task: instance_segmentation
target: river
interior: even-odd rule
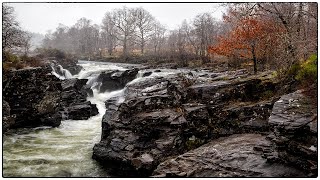
[[[56,128],[47,127],[29,128],[24,128],[11,130],[7,135],[3,136],[3,176],[6,177],[80,177],[106,177],[108,176],[100,165],[96,161],[91,158],[93,145],[100,141],[101,131],[101,120],[106,109],[104,103],[109,98],[113,96],[118,96],[124,91],[122,90],[112,92],[100,93],[94,89],[94,96],[87,99],[92,103],[96,104],[99,111],[99,114],[86,120],[66,120],[62,121],[60,126]],[[79,74],[72,77],[88,79],[91,80],[98,76],[101,71],[118,69],[121,70],[127,69],[118,64],[106,63],[97,63],[82,61],[78,61],[83,68]],[[64,79],[64,77],[59,78]]]

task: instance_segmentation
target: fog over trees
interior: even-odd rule
[[[213,43],[215,37],[222,33],[219,29],[223,27],[223,22],[216,20],[211,14],[207,13],[200,14],[188,23],[185,19],[177,29],[173,30],[169,30],[149,12],[142,7],[136,8],[132,8],[122,7],[105,13],[104,17],[100,25],[93,24],[89,19],[82,18],[74,25],[70,27],[60,25],[54,32],[46,34],[43,44],[43,48],[54,48],[79,55],[88,56],[111,56],[118,55],[123,57],[127,57],[133,55],[151,55],[159,58],[161,56],[165,54],[170,57],[178,59],[192,57],[196,58],[207,59],[209,55],[207,51],[209,45]]]

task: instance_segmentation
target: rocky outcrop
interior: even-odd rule
[[[81,66],[77,64],[77,60],[70,60],[62,59],[58,59],[57,61],[56,59],[56,64],[60,64],[63,68],[68,70],[72,75],[76,75],[77,74],[82,70],[82,66]]]
[[[11,116],[10,111],[10,107],[9,103],[4,100],[3,99],[2,106],[2,120],[3,124],[2,122],[3,131],[4,133],[8,131],[10,128],[15,122],[14,117]]]
[[[271,98],[276,91],[277,83],[273,82],[269,80],[265,80],[261,79],[263,77],[258,77],[252,76],[254,77],[250,77],[242,79],[243,78],[232,80],[224,80],[214,81],[210,83],[202,84],[196,84],[188,87],[187,92],[187,98],[191,100],[203,103],[218,104],[223,104],[227,103],[232,100],[233,101],[245,102],[250,101],[258,101],[264,98]]]
[[[45,67],[41,68],[32,68],[20,70],[12,71],[4,74],[3,89],[3,97],[5,101],[7,101],[10,107],[10,114],[16,118],[13,124],[11,124],[10,128],[26,127],[49,126],[55,127],[59,126],[62,118],[61,114],[58,113],[60,99],[61,85],[60,80],[54,76],[50,74],[51,70],[49,67]]]
[[[135,176],[149,176],[158,163],[167,155],[178,154],[177,151],[181,150],[181,143],[178,136],[182,132],[178,129],[186,123],[182,116],[182,113],[172,108],[176,105],[175,102],[179,102],[180,97],[171,90],[172,85],[170,82],[156,79],[146,82],[140,82],[139,85],[128,85],[127,92],[133,92],[128,94],[125,101],[117,107],[107,111],[103,119],[102,130],[102,141],[94,146],[94,151],[93,158],[99,161],[104,165],[107,166],[110,173],[128,177]],[[159,80],[163,82],[158,84]],[[142,84],[148,86],[140,86]]]
[[[87,101],[87,97],[91,92],[92,94],[92,90],[86,87],[87,79],[79,79],[73,78],[75,79],[69,79],[63,80],[61,84],[62,88],[61,99],[61,112],[63,115],[64,119],[81,120],[86,120],[90,117],[98,114],[98,110],[95,104],[91,104],[91,102]]]
[[[259,144],[266,146],[272,144],[264,138],[266,137],[258,134],[236,134],[228,137],[225,137],[214,140],[198,148],[173,158],[171,158],[158,165],[158,166],[153,173],[153,177],[305,177],[304,173],[296,169],[289,166],[277,163],[269,163],[263,158],[260,151],[256,151],[254,147]]]
[[[310,97],[304,94],[302,90],[300,90],[293,93],[282,96],[274,105],[271,115],[268,122],[273,132],[267,138],[273,141],[273,146],[265,153],[265,157],[270,161],[279,161],[294,165],[305,171],[310,177],[316,177],[318,169],[317,164],[318,157],[317,148],[317,103],[311,99],[315,97]]]
[[[169,157],[177,155],[196,148],[208,142],[212,139],[237,133],[254,132],[263,132],[268,131],[267,120],[270,114],[273,104],[273,99],[261,101],[264,98],[258,97],[263,93],[260,87],[274,88],[274,84],[267,85],[267,82],[255,77],[227,82],[221,81],[214,82],[208,85],[194,85],[190,86],[190,82],[198,82],[178,74],[164,77],[144,78],[146,79],[128,84],[125,91],[125,101],[117,106],[114,106],[108,109],[102,121],[102,135],[101,142],[95,145],[93,151],[93,158],[97,160],[107,167],[111,174],[122,176],[150,176],[157,165]],[[253,97],[244,94],[253,92],[257,92]],[[216,91],[220,95],[214,96]]]
[[[131,69],[123,71],[118,71],[104,72],[99,75],[96,81],[98,82],[96,83],[101,83],[100,89],[100,92],[111,91],[120,90],[118,89],[123,89],[127,83],[133,80],[136,76],[139,70],[135,68],[133,69]]]
[[[85,87],[87,80],[69,79],[61,81],[58,78],[51,74],[52,68],[46,65],[45,67],[33,68],[11,71],[4,74],[3,83],[3,98],[4,100],[3,109],[5,113],[3,117],[3,126],[5,131],[11,128],[18,128],[46,126],[58,127],[63,119],[70,119],[83,120],[98,114],[98,109],[86,99],[88,90]]]

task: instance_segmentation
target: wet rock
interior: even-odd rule
[[[2,122],[3,131],[4,133],[8,131],[13,124],[15,123],[14,119],[15,118],[10,115],[10,107],[9,103],[4,100],[3,99],[2,106],[2,120],[3,124]]]
[[[230,101],[244,101],[242,102],[251,101],[258,101],[264,98],[270,98],[276,90],[277,83],[273,82],[267,78],[263,79],[264,73],[259,76],[250,76],[246,78],[235,78],[234,80],[226,79],[222,78],[221,80],[203,84],[196,84],[188,87],[187,94],[187,99],[190,101],[197,101],[204,104],[210,102],[210,104],[220,104],[227,103]]]
[[[64,115],[64,119],[82,120],[86,120],[90,117],[98,114],[98,111],[96,105],[92,104],[90,103],[92,102],[87,101],[87,96],[90,95],[89,89],[92,93],[92,90],[87,87],[86,84],[88,80],[86,79],[80,79],[72,78],[74,79],[69,79],[63,80],[61,84],[62,88],[61,97],[61,101],[60,106],[61,104],[60,112]]]
[[[273,132],[269,137],[274,143],[273,151],[278,154],[277,158],[280,160],[291,164],[302,169],[312,177],[316,177],[318,169],[317,164],[318,155],[317,150],[317,104],[310,99],[313,98],[303,94],[303,90],[298,90],[296,92],[282,96],[274,105],[271,115],[269,119],[269,124]],[[266,154],[266,158],[270,158],[270,154]]]
[[[142,77],[146,77],[151,75],[153,73],[151,72],[146,72],[144,73],[143,73]]]
[[[183,151],[185,146],[180,136],[182,132],[180,128],[187,125],[187,121],[183,115],[182,111],[178,107],[182,96],[177,91],[174,84],[166,79],[155,79],[150,81],[127,85],[127,90],[125,94],[126,100],[116,108],[109,108],[103,118],[102,127],[102,141],[94,146],[93,152],[93,158],[97,160],[108,168],[111,174],[128,177],[135,176],[141,176],[146,177],[151,174],[157,164],[169,155],[176,154],[180,151]],[[143,83],[146,86],[139,86]],[[113,165],[118,163],[120,166]],[[107,104],[110,107],[109,101]]]
[[[15,117],[15,122],[9,127],[12,128],[30,127],[47,126],[51,126],[55,127],[59,125],[62,118],[58,113],[59,109],[60,95],[62,89],[61,86],[60,80],[51,74],[51,68],[47,66],[43,67],[25,69],[14,71],[4,74],[4,81],[3,96],[4,100],[8,102],[10,107],[10,114]]]
[[[123,176],[149,176],[159,163],[165,160],[170,156],[174,156],[196,148],[208,142],[212,139],[237,133],[252,132],[263,132],[268,131],[267,120],[270,114],[273,102],[267,101],[259,102],[258,93],[253,97],[244,96],[245,93],[255,92],[260,92],[256,88],[260,86],[266,87],[262,80],[254,78],[249,78],[244,80],[230,81],[218,81],[207,84],[197,84],[190,86],[185,81],[192,81],[193,76],[179,74],[162,77],[145,78],[139,81],[134,81],[126,85],[126,89],[124,93],[125,101],[114,108],[113,105],[106,102],[108,109],[103,118],[102,125],[102,133],[101,142],[95,145],[93,151],[93,158],[97,160],[108,168],[111,174]],[[143,154],[150,154],[153,161],[145,166],[141,158]],[[187,174],[182,172],[174,175],[181,176],[187,176]],[[212,95],[219,93],[216,97]]]
[[[88,100],[87,102],[81,104],[70,106],[64,109],[67,114],[67,119],[78,120],[86,120],[92,116],[96,115],[98,114],[98,110],[95,104],[91,104]]]
[[[72,90],[76,89],[74,90],[81,91],[83,87],[84,86],[85,86],[88,80],[87,79],[83,79],[71,78],[73,79],[69,79],[63,80],[61,84],[62,88],[65,91]]]
[[[153,173],[153,177],[304,177],[307,175],[296,169],[289,166],[277,163],[268,163],[265,159],[261,157],[261,152],[254,150],[254,146],[258,144],[263,144],[267,145],[271,143],[265,139],[265,137],[258,134],[236,134],[231,136],[217,139],[198,148],[173,158],[169,159],[158,165],[158,166]]]
[[[73,60],[69,59],[70,60],[62,59],[57,59],[52,61],[55,65],[55,69],[58,70],[57,66],[60,65],[65,69],[67,69],[72,75],[76,75],[77,74],[82,70],[82,66],[78,65],[77,62],[78,64],[77,60]]]
[[[123,71],[119,71],[105,72],[100,74],[97,79],[97,82],[101,82],[102,83],[100,87],[100,92],[104,92],[108,90],[109,91],[113,91],[118,90],[124,88],[126,84],[134,79],[135,79],[136,76],[139,70],[136,68],[132,69],[131,69]]]

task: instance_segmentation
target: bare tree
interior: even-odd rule
[[[136,20],[133,9],[129,9],[125,7],[121,8],[123,9],[116,9],[112,11],[113,16],[112,21],[113,19],[113,23],[117,29],[117,38],[121,43],[123,47],[123,53],[124,57],[127,57],[128,55],[128,42],[134,37],[136,25]]]
[[[25,32],[20,28],[19,24],[15,19],[14,12],[14,8],[9,6],[5,3],[3,3],[2,30],[2,48],[3,52],[12,50],[14,48],[18,48],[22,47],[25,43],[27,39],[26,32]]]
[[[213,41],[217,35],[216,21],[213,18],[209,13],[202,13],[204,14],[200,14],[195,17],[193,24],[195,28],[196,35],[198,36],[198,41],[200,44],[199,50],[199,54],[204,63],[207,63],[209,54],[207,51],[209,46],[210,45],[214,43]]]
[[[117,29],[115,25],[115,18],[113,14],[109,12],[107,12],[104,17],[102,23],[102,32],[101,34],[103,45],[106,46],[108,51],[109,55],[112,55],[113,51],[117,45]]]
[[[134,11],[134,13],[136,17],[136,21],[137,31],[136,36],[138,37],[137,40],[141,50],[141,54],[144,54],[144,50],[146,43],[149,39],[152,34],[151,33],[153,29],[154,19],[154,18],[149,12],[142,8],[136,8]]]
[[[157,21],[153,23],[153,27],[152,32],[150,39],[150,43],[153,49],[153,52],[158,58],[161,48],[165,42],[166,39],[165,34],[166,30],[164,26],[160,24],[161,23]]]

